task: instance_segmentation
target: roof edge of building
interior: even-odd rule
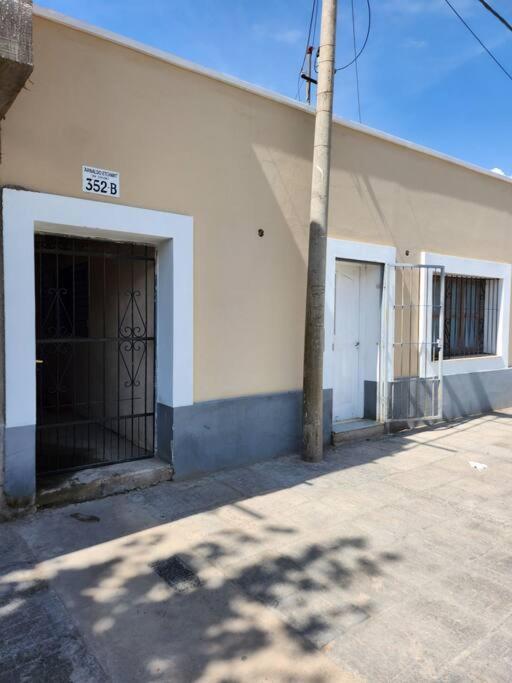
[[[62,13],[34,4],[33,9],[34,15],[111,42],[165,62],[177,67],[202,75],[253,94],[307,113],[314,115],[315,109],[311,106],[265,88],[195,63],[166,51],[151,46],[81,20],[70,17]],[[338,125],[396,145],[489,177],[490,179],[508,183],[512,183],[512,178],[495,172],[427,147],[364,125],[350,121],[338,116],[333,116],[333,122]]]

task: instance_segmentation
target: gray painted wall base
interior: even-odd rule
[[[173,408],[157,402],[156,409],[156,446],[158,457],[165,462],[172,463],[172,443],[173,421]]]
[[[377,419],[377,382],[365,380],[364,383],[364,413],[363,417],[366,419],[375,420]]]
[[[184,479],[204,473],[256,462],[300,451],[302,440],[302,391],[243,397],[198,403],[189,406],[172,409],[172,461],[176,479]],[[332,390],[324,390],[324,442],[329,444],[332,424]],[[163,449],[162,458],[168,450],[168,429],[160,422],[158,431],[165,429],[165,435],[162,439],[158,438],[158,446]],[[168,422],[171,409],[159,405],[157,412],[158,419]]]
[[[35,458],[35,425],[12,427],[5,429],[4,444],[4,494],[7,504],[12,507],[20,508],[29,507],[34,505],[36,485]]]
[[[161,458],[173,464],[176,478],[182,479],[217,470],[239,466],[300,451],[302,435],[302,391],[294,391],[275,394],[244,397],[198,403],[191,406],[172,408],[161,404],[157,405],[157,450]],[[444,417],[450,419],[492,411],[512,406],[512,368],[502,370],[446,376],[444,380]],[[5,445],[4,476],[4,496],[9,505],[16,507],[30,507],[34,501],[36,481],[35,474],[35,426],[6,428],[3,441]],[[332,390],[324,390],[324,442],[329,444],[332,428]],[[365,390],[367,410],[373,402],[374,387],[366,382]]]
[[[444,389],[443,414],[446,419],[451,419],[494,410],[512,407],[512,368],[506,369],[473,373],[450,375],[444,377]]]
[[[488,412],[499,409],[512,407],[512,367],[507,369],[444,376],[443,407],[443,418],[449,420]],[[414,426],[417,422],[404,420],[403,422],[393,423],[392,431],[408,426]],[[366,395],[370,397],[373,393],[370,382],[365,382],[365,411],[366,409]]]

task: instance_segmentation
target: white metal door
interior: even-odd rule
[[[361,265],[354,263],[338,261],[336,265],[334,338],[334,370],[333,405],[334,421],[362,417],[360,394],[361,389],[360,372],[360,290]]]
[[[431,265],[394,264],[385,267],[384,286],[379,391],[380,395],[379,416],[382,421],[423,421],[443,418],[443,348],[444,326],[444,267]]]

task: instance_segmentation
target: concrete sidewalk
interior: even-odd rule
[[[512,674],[512,413],[503,412],[440,427],[332,450],[321,465],[306,465],[295,456],[182,483],[163,483],[147,490],[43,512],[0,526],[0,681],[119,681],[226,682],[251,681],[318,683],[337,681],[510,681]],[[470,467],[472,461],[488,465],[484,472]]]

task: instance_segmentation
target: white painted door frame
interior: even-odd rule
[[[157,321],[156,376],[157,402],[172,407],[191,405],[193,401],[193,222],[191,217],[103,202],[25,191],[6,189],[3,193],[3,246],[5,322],[6,428],[36,425],[36,371],[34,232],[48,232],[67,235],[149,243],[157,246]]]
[[[334,389],[335,376],[334,335],[335,329],[335,285],[336,261],[341,259],[386,265],[396,263],[396,248],[391,246],[344,240],[328,237],[327,243],[326,283],[325,294],[325,322],[324,371],[323,385],[325,389]],[[382,303],[383,308],[388,298],[384,291]],[[377,378],[377,390],[379,393],[379,378]],[[377,397],[377,408],[379,405],[379,397]],[[376,416],[379,420],[379,411]],[[381,310],[381,322],[383,318]]]

